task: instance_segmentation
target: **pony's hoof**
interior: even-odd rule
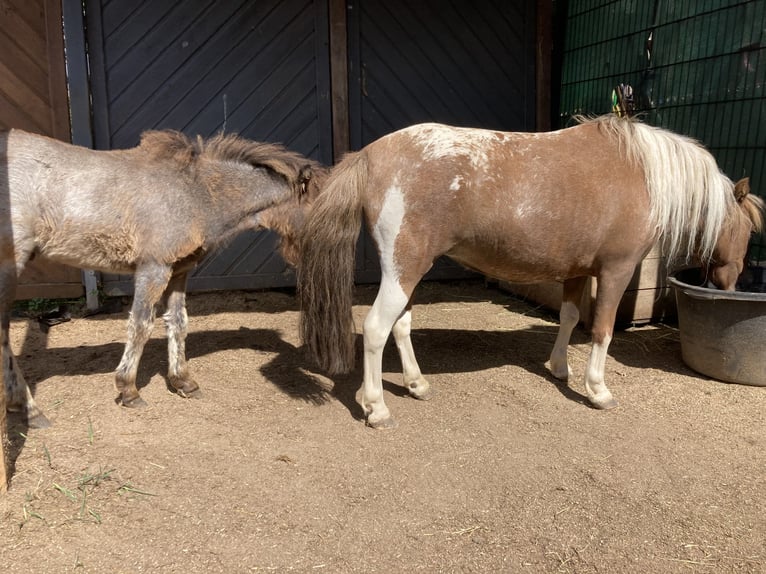
[[[133,397],[135,398],[127,399],[123,398],[121,401],[122,406],[129,408],[143,408],[147,406],[147,403],[139,396]]]
[[[48,418],[42,413],[38,413],[38,414],[28,417],[27,422],[27,427],[35,429],[43,429],[48,428],[52,426],[52,424]]]
[[[572,377],[572,372],[568,367],[565,369],[558,369],[558,370],[551,368],[550,371],[553,377],[560,381],[565,382],[569,381]]]
[[[193,380],[187,379],[171,379],[170,382],[172,388],[177,394],[183,398],[200,398],[201,396],[199,386]]]
[[[611,395],[602,399],[591,398],[590,401],[595,408],[602,410],[610,410],[616,408],[618,405],[618,403]]]
[[[395,429],[398,425],[396,421],[393,417],[390,416],[384,419],[376,421],[368,418],[366,424],[368,426],[377,430],[390,430]]]
[[[408,388],[410,396],[419,400],[427,401],[432,399],[435,395],[435,392],[431,386],[424,387],[420,386],[421,387],[412,387]]]
[[[182,389],[176,389],[177,394],[181,397],[187,399],[198,399],[202,398],[202,391],[197,387],[189,391]]]

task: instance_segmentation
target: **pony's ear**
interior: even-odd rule
[[[310,180],[313,174],[312,167],[309,163],[300,168],[299,175],[299,181],[306,182]]]
[[[305,195],[307,192],[308,184],[311,179],[313,175],[312,166],[308,164],[302,167],[299,172],[298,179],[298,184],[300,188],[301,195]]]
[[[735,198],[738,203],[741,203],[750,192],[749,177],[745,177],[736,182],[734,188],[734,192]]]

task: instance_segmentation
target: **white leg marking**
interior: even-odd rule
[[[418,398],[427,398],[430,390],[428,381],[423,377],[416,359],[410,336],[412,320],[411,311],[408,310],[403,313],[393,326],[393,333],[402,364],[404,384],[412,395]]]
[[[550,368],[553,375],[560,380],[567,380],[572,376],[572,372],[569,366],[567,356],[567,351],[572,332],[576,326],[579,320],[579,311],[576,305],[569,301],[563,301],[560,311],[560,325],[556,340],[550,358]]]
[[[604,339],[603,343],[593,343],[586,374],[585,385],[588,398],[594,405],[600,408],[611,408],[617,405],[612,396],[604,381],[605,366],[608,348],[612,338],[608,334]]]
[[[384,277],[379,291],[371,310],[364,321],[363,333],[364,345],[364,376],[361,391],[360,403],[368,417],[368,423],[373,426],[382,426],[392,418],[384,401],[382,382],[382,355],[384,347],[394,323],[401,314],[407,304],[408,298],[397,282]]]

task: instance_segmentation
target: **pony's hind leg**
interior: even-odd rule
[[[364,350],[364,372],[362,386],[360,390],[359,401],[367,418],[367,423],[374,428],[393,428],[397,425],[383,399],[382,372],[382,359],[383,349],[394,324],[402,317],[408,303],[409,298],[397,281],[386,277],[384,272],[376,299],[364,322],[363,330]]]
[[[181,397],[199,397],[199,387],[190,375],[186,359],[185,344],[188,328],[188,317],[186,309],[186,300],[185,293],[187,277],[187,272],[172,277],[167,287],[165,295],[166,303],[166,311],[163,317],[166,327],[168,343],[168,382]]]
[[[572,371],[569,365],[567,353],[571,335],[580,318],[579,306],[581,302],[584,289],[588,282],[588,277],[576,277],[564,281],[562,302],[560,310],[560,326],[554,346],[550,356],[550,369],[553,376],[560,380],[567,381],[572,377]]]
[[[135,275],[135,293],[128,323],[126,346],[119,365],[116,370],[116,387],[120,395],[121,404],[128,407],[137,407],[146,405],[139,394],[136,384],[136,377],[139,363],[144,347],[152,332],[155,315],[155,306],[164,292],[170,278],[171,271],[169,267],[158,263],[144,265],[138,268]]]
[[[412,305],[410,300],[404,312],[394,324],[393,329],[393,334],[400,357],[402,363],[404,384],[408,390],[411,396],[421,400],[426,400],[430,399],[433,393],[428,381],[423,377],[416,359],[410,336],[411,332],[412,317],[411,310]]]

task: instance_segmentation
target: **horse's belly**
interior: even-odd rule
[[[35,226],[35,252],[44,258],[76,267],[121,274],[132,274],[135,270],[138,253],[138,241],[132,234],[106,233],[98,229],[83,225],[61,224],[57,226],[49,225],[47,221],[41,220]]]
[[[500,250],[485,246],[473,246],[459,245],[448,251],[446,255],[460,264],[471,269],[493,278],[521,283],[532,283],[549,280],[566,278],[590,273],[590,266],[588,262],[575,257],[568,260],[561,260],[554,254],[547,254],[539,251],[535,252],[528,252],[517,249]]]

